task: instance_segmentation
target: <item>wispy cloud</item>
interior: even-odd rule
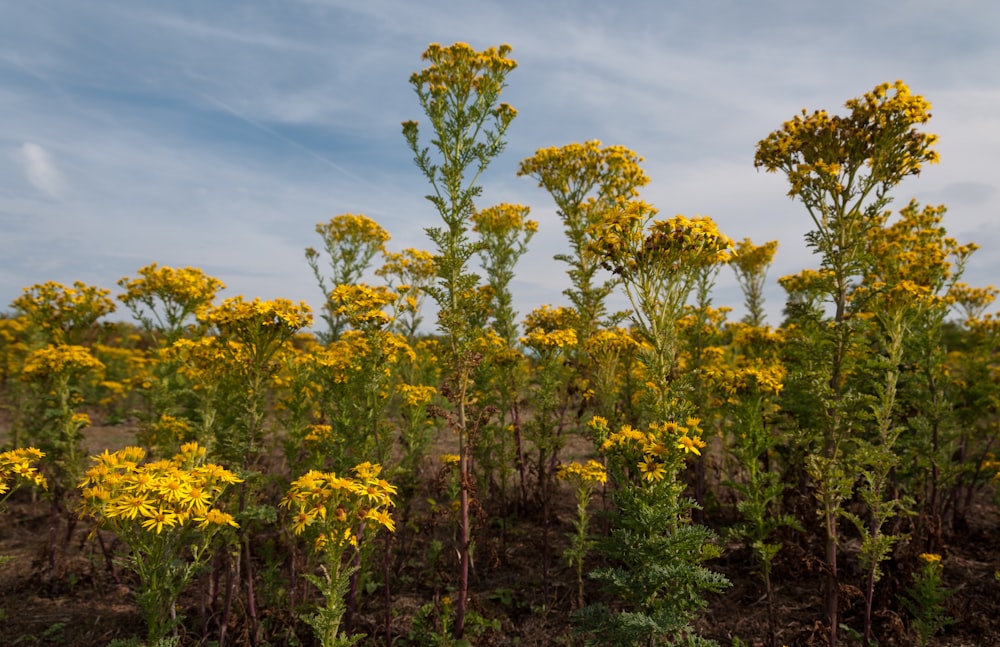
[[[59,197],[65,189],[66,184],[64,179],[48,151],[38,144],[31,142],[25,142],[17,150],[17,157],[22,164],[26,177],[33,187],[51,197]]]

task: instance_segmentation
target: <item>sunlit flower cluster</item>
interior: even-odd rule
[[[901,80],[893,84],[883,83],[861,97],[849,100],[846,105],[850,113],[845,116],[833,116],[822,110],[809,113],[805,110],[759,143],[754,164],[770,172],[781,171],[787,174],[791,185],[789,196],[803,196],[807,203],[815,204],[816,190],[850,199],[863,189],[859,183],[894,185],[904,176],[919,173],[923,164],[938,162],[938,154],[931,148],[936,142],[936,136],[916,131],[915,127],[928,121],[930,117],[930,104],[922,97],[913,94]],[[884,147],[890,140],[900,143],[889,155],[882,154]],[[856,173],[863,163],[868,169],[869,177],[859,177]]]
[[[700,420],[696,418],[688,418],[683,425],[674,421],[658,423],[650,423],[644,431],[627,424],[610,434],[606,427],[607,423],[602,419],[594,418],[592,424],[598,433],[606,438],[599,448],[603,454],[621,456],[637,470],[643,481],[660,481],[677,469],[682,459],[688,454],[700,455],[706,444],[701,438]]]
[[[754,244],[750,238],[745,238],[735,244],[735,251],[730,261],[733,266],[737,268],[745,275],[749,276],[759,273],[762,269],[766,269],[772,262],[778,247],[778,241],[770,241],[759,246]]]
[[[765,364],[757,362],[737,367],[725,366],[715,366],[706,371],[706,376],[714,382],[722,392],[728,396],[732,397],[738,394],[752,393],[777,394],[781,391],[786,374],[785,368],[778,364]]]
[[[597,461],[593,460],[589,460],[584,464],[576,461],[566,464],[560,465],[556,473],[557,478],[568,481],[574,481],[584,484],[604,484],[607,480],[607,473],[604,465]]]
[[[141,323],[149,329],[158,328],[171,339],[179,333],[186,319],[201,312],[211,305],[217,293],[226,287],[221,281],[207,275],[200,269],[191,267],[173,268],[153,263],[138,270],[138,278],[123,277],[117,284],[126,291],[118,297]]]
[[[352,468],[353,477],[342,477],[330,472],[309,471],[294,481],[280,505],[290,510],[290,525],[296,535],[307,533],[314,539],[314,548],[317,552],[342,549],[347,546],[356,546],[365,534],[375,534],[381,527],[394,532],[395,526],[389,511],[394,504],[395,487],[380,477],[381,465],[364,462]]]
[[[389,241],[390,237],[388,232],[373,220],[361,214],[344,213],[336,216],[326,223],[320,223],[316,225],[315,230],[323,239],[337,243],[342,247],[348,246],[370,245],[379,250],[383,244]]]
[[[955,306],[962,314],[966,321],[973,321],[981,318],[985,311],[995,300],[1000,290],[993,286],[981,287],[972,287],[965,283],[960,282],[952,285],[949,291],[949,298]]]
[[[567,211],[574,208],[583,210],[583,227],[594,225],[603,217],[602,211],[610,205],[637,197],[638,188],[648,183],[649,179],[640,166],[643,159],[624,146],[603,146],[599,140],[591,140],[583,143],[575,143],[563,146],[540,149],[531,157],[522,161],[517,174],[535,178],[553,197],[560,208],[564,219],[572,217]]]
[[[530,211],[530,207],[518,204],[511,204],[505,203],[496,206],[485,208],[472,216],[473,230],[479,233],[488,232],[496,236],[507,236],[514,235],[518,232],[523,231],[532,233],[537,232],[538,223],[527,218]]]
[[[88,348],[76,345],[60,344],[62,345],[51,345],[32,351],[25,360],[22,372],[22,379],[29,381],[42,381],[60,376],[80,375],[90,373],[101,373],[104,369],[104,364],[94,357]]]
[[[436,387],[428,385],[420,385],[400,384],[396,388],[405,406],[412,408],[417,408],[430,403],[437,392]]]
[[[834,276],[830,270],[821,270],[805,269],[796,274],[787,275],[778,279],[779,283],[789,295],[812,295],[827,292]]]
[[[525,316],[523,324],[526,334],[536,331],[545,332],[575,328],[578,315],[574,309],[562,306],[553,307],[548,305],[543,305],[529,313]]]
[[[702,266],[728,262],[735,249],[732,240],[720,232],[712,219],[707,217],[688,218],[680,214],[666,220],[653,220],[657,210],[644,203],[633,201],[626,204],[613,216],[600,225],[591,248],[601,259],[606,268],[634,282],[642,282],[645,276],[654,276],[662,271],[687,272]]]
[[[300,329],[311,325],[312,321],[311,311],[308,305],[303,302],[296,304],[286,299],[276,299],[269,301],[254,300],[246,302],[242,297],[238,296],[227,299],[217,307],[204,314],[204,319],[220,329],[241,336],[257,328],[286,331],[289,336]]]
[[[497,96],[502,90],[504,77],[517,66],[516,62],[508,57],[512,49],[510,45],[505,44],[478,52],[467,43],[457,42],[446,47],[436,43],[429,45],[422,56],[423,60],[430,62],[430,66],[411,76],[411,84],[429,93],[438,103],[447,101],[449,95],[457,95],[466,100],[470,95]],[[500,104],[498,111],[510,113],[511,119],[515,113],[513,108],[506,104]]]
[[[71,288],[55,282],[38,284],[25,288],[23,294],[12,302],[12,307],[31,322],[33,329],[44,333],[50,343],[75,343],[80,340],[73,339],[74,333],[85,331],[103,316],[114,312],[116,306],[110,297],[110,291],[76,281]]]
[[[397,302],[400,296],[397,292],[383,286],[372,286],[360,284],[352,285],[337,285],[329,295],[331,311],[335,316],[344,320],[354,329],[377,329],[385,326],[392,320],[392,316],[385,309]]]
[[[172,458],[143,463],[145,451],[138,447],[127,447],[111,454],[107,451],[92,457],[92,464],[80,485],[83,497],[82,510],[85,515],[95,518],[99,527],[106,527],[128,534],[140,530],[159,534],[165,531],[180,531],[211,526],[237,526],[232,516],[213,507],[216,499],[228,485],[241,482],[235,475],[218,465],[204,462],[206,449],[193,442],[182,445],[180,453]]]
[[[347,383],[355,376],[363,374],[370,370],[378,371],[387,376],[391,373],[392,367],[405,360],[413,360],[416,356],[413,350],[400,335],[379,330],[374,336],[360,331],[352,330],[344,333],[340,339],[315,352],[313,357],[322,377],[336,383]]]
[[[629,331],[623,328],[599,329],[585,341],[585,347],[590,355],[603,357],[610,356],[617,356],[633,352],[639,347],[640,343]]]
[[[550,350],[571,348],[576,346],[577,342],[577,336],[575,330],[569,329],[561,329],[559,330],[548,331],[534,330],[520,338],[521,343],[530,348],[537,351],[546,351]]]
[[[37,463],[44,457],[44,453],[38,449],[29,447],[10,450],[0,453],[0,502],[8,496],[18,487],[23,484],[31,484],[44,488],[48,486],[45,477],[38,469]]]

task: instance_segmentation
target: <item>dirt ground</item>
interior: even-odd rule
[[[0,554],[9,559],[0,566],[0,645],[103,647],[113,639],[143,636],[143,625],[132,599],[132,582],[124,568],[110,568],[97,542],[87,539],[89,525],[77,523],[55,567],[43,557],[52,535],[46,500],[33,501],[30,492],[17,492],[0,518]],[[502,531],[492,527],[477,548],[472,580],[471,608],[487,619],[499,621],[499,629],[488,629],[472,644],[493,645],[573,645],[569,623],[576,577],[559,556],[571,529],[572,497],[567,494],[565,507],[553,511],[547,532],[538,515],[522,515]],[[1000,519],[989,492],[983,492],[969,514],[967,531],[947,539],[943,551],[945,585],[954,593],[946,608],[956,622],[943,630],[931,645],[954,647],[988,647],[1000,644],[1000,583],[994,575],[1000,568]],[[698,630],[724,647],[735,644],[767,647],[767,606],[747,550],[734,542],[711,567],[727,575],[733,585],[724,593],[713,597]],[[793,540],[787,543],[776,560],[774,575],[780,645],[812,647],[827,644],[820,595],[822,572],[814,547]],[[447,587],[430,583],[433,574],[426,564],[396,564],[402,586],[392,594],[391,609],[393,644],[412,645],[421,642],[406,639],[414,614]],[[876,617],[876,634],[882,647],[916,644],[901,611],[879,611]],[[356,626],[374,637],[360,644],[384,645],[385,604],[380,593],[364,597]],[[862,577],[845,573],[841,590],[841,622],[858,629],[865,606],[859,587]],[[132,439],[127,428],[93,428],[88,434],[93,448],[122,447]],[[403,534],[393,540],[410,543],[393,549],[396,554],[427,555],[426,538]],[[184,598],[189,618],[198,616],[193,597]],[[886,565],[886,582],[903,570],[892,563]],[[197,640],[192,631],[182,644],[213,644]],[[272,645],[296,644],[290,639],[272,638]],[[898,603],[884,600],[881,608],[902,609]],[[841,632],[841,645],[855,644],[846,632]],[[310,645],[307,628],[294,633]],[[441,555],[442,571],[449,571],[448,554]]]

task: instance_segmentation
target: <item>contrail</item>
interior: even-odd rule
[[[226,103],[202,91],[202,97],[241,121],[294,147],[323,163],[356,182],[372,186],[370,183],[312,149],[295,140],[290,138],[271,128],[242,114]]]

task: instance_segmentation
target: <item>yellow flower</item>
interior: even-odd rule
[[[919,555],[920,559],[926,563],[933,564],[941,562],[942,558],[940,554],[932,553],[923,553]]]
[[[160,508],[154,511],[150,509],[150,514],[144,516],[148,517],[141,523],[142,527],[148,530],[153,530],[156,534],[160,534],[163,529],[172,527],[178,523],[178,515],[168,509]]]
[[[238,523],[236,522],[231,514],[223,512],[217,509],[209,509],[204,516],[196,519],[199,523],[198,528],[204,528],[210,525],[228,525],[234,527],[238,527]]]
[[[700,448],[706,447],[706,444],[698,438],[693,438],[686,436],[681,436],[678,440],[676,447],[683,450],[686,453],[693,453],[697,455],[701,455]]]
[[[130,520],[138,518],[137,516],[147,517],[151,515],[155,512],[152,506],[152,502],[142,495],[134,495],[116,499],[109,507],[107,511],[107,516],[111,518],[120,517]]]
[[[643,479],[647,481],[658,481],[663,479],[666,473],[666,470],[664,464],[656,460],[650,459],[639,462],[638,467]]]

